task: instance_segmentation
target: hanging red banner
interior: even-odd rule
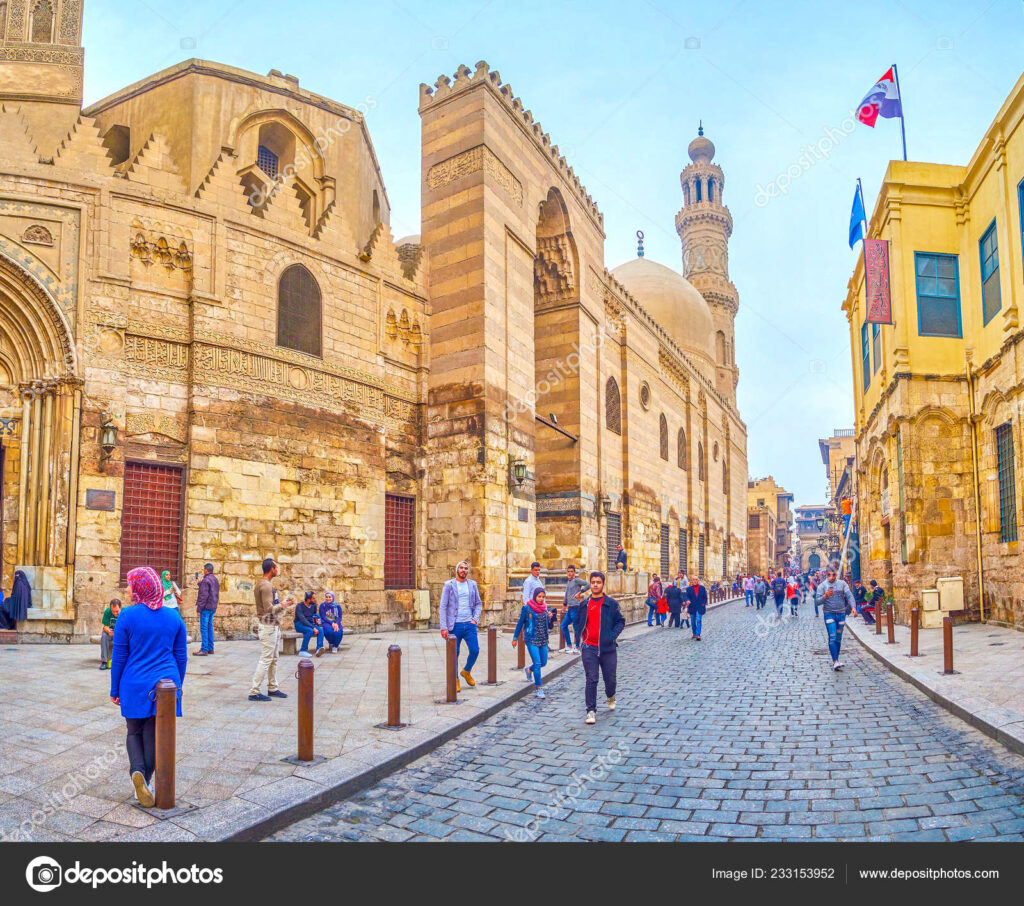
[[[864,243],[866,299],[866,323],[892,324],[892,314],[889,263],[889,240],[865,238]]]

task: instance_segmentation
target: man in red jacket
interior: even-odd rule
[[[590,597],[585,604],[578,608],[576,631],[581,640],[581,660],[585,671],[586,683],[585,688],[586,724],[596,724],[596,703],[598,672],[603,676],[609,711],[616,709],[617,661],[617,638],[625,627],[625,620],[617,601],[604,593],[605,576],[601,571],[590,572]]]

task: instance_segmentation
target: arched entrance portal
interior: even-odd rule
[[[816,553],[812,553],[808,559],[808,566],[810,570],[819,570],[821,567],[821,557]]]
[[[71,586],[68,569],[72,561],[74,508],[82,386],[68,322],[54,300],[35,279],[15,263],[0,254],[0,454],[0,571],[0,584],[9,589],[15,569],[25,570],[33,591],[32,619],[70,619]]]

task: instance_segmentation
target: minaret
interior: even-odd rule
[[[738,309],[738,293],[728,276],[728,241],[732,231],[732,215],[722,202],[724,178],[721,166],[712,162],[716,147],[704,136],[701,122],[697,137],[687,146],[691,162],[681,173],[683,206],[676,217],[676,229],[681,241],[684,277],[702,294],[709,306],[714,324],[717,389],[734,408],[736,404],[736,388],[738,376],[734,353],[735,319]]]
[[[80,112],[83,93],[82,0],[0,0],[0,103],[18,108],[22,117],[28,121],[30,133],[42,157],[51,157],[58,144],[72,129]]]

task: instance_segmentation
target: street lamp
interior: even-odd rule
[[[517,486],[521,486],[527,477],[527,466],[525,461],[521,459],[516,458],[511,460],[510,465],[510,470],[512,478]]]
[[[101,471],[105,471],[105,467],[116,447],[117,435],[117,427],[113,415],[105,415],[100,430],[100,438],[101,454],[99,466]]]

